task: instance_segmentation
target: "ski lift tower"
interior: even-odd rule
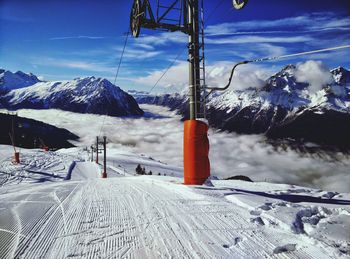
[[[166,0],[157,0],[156,4],[151,5],[150,0],[134,0],[130,17],[130,29],[134,38],[139,36],[141,27],[151,29],[160,29],[171,32],[178,31],[185,33],[189,36],[188,50],[189,72],[189,119],[184,122],[184,180],[185,184],[203,184],[210,175],[209,150],[209,143],[207,134],[208,126],[204,119],[206,116],[206,96],[205,73],[204,38],[203,0],[171,0],[165,1],[171,5],[166,6],[160,3]],[[237,9],[242,9],[248,0],[233,0],[233,6]]]

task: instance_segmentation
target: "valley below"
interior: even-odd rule
[[[350,160],[348,155],[340,152],[325,152],[321,151],[307,152],[300,152],[286,144],[274,146],[262,135],[247,135],[221,131],[211,128],[209,132],[210,149],[211,174],[221,179],[243,174],[255,181],[294,184],[316,188],[349,192],[350,188],[350,181],[348,175]],[[58,110],[38,110],[24,109],[18,110],[18,116],[34,119],[68,130],[79,137],[79,140],[71,141],[75,146],[89,148],[95,141],[97,135],[101,136],[106,135],[108,140],[107,149],[119,149],[138,154],[181,168],[183,159],[182,155],[183,123],[179,115],[165,107],[144,104],[139,106],[145,111],[145,115],[141,117],[117,117],[89,114],[82,114]],[[309,142],[308,147],[311,149],[315,146]]]

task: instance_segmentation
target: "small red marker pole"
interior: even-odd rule
[[[19,164],[20,162],[20,153],[19,152],[15,152],[14,157],[14,159],[15,163]]]
[[[102,170],[104,170],[102,174],[102,178],[107,178],[106,165],[106,136],[103,137],[104,141],[103,143],[104,149],[104,161],[103,166],[104,164],[104,169]]]
[[[96,163],[97,165],[99,163],[98,150],[99,152],[98,147],[99,143],[98,136],[96,138]]]

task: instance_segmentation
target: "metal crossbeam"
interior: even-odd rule
[[[162,16],[157,19],[158,24],[160,21],[161,23],[162,18],[163,20],[164,18],[172,9],[173,11],[175,6],[179,1],[180,0],[175,0],[168,9],[164,12]],[[158,10],[160,6],[158,4]]]

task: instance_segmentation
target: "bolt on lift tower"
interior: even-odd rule
[[[156,14],[153,12],[150,0],[134,0],[130,17],[130,27],[133,37],[139,37],[141,27],[152,29],[160,29],[173,32],[180,31],[188,35],[189,39],[188,47],[189,63],[189,119],[184,122],[184,178],[185,184],[203,184],[210,175],[209,150],[209,143],[207,135],[208,127],[207,123],[202,120],[205,119],[206,99],[205,71],[204,52],[204,33],[203,0],[171,0],[165,1],[171,5],[167,6],[160,4],[161,0],[157,0]],[[233,6],[237,9],[242,9],[248,0],[233,0]],[[199,2],[201,1],[201,9]]]

